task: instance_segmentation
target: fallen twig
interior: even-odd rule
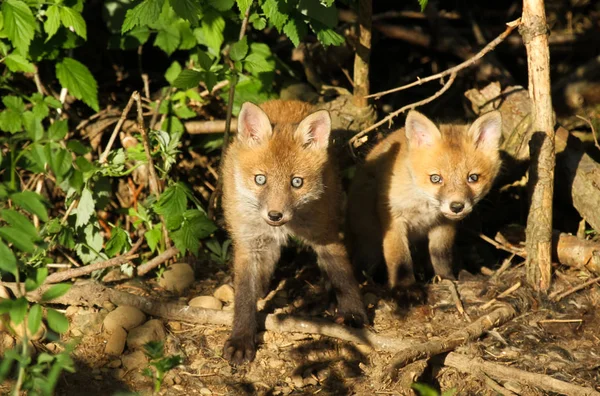
[[[520,281],[515,284],[503,292],[498,295],[497,297],[492,299],[486,303],[481,306],[481,309],[485,309],[489,308],[492,304],[496,303],[498,300],[507,296],[521,287],[521,283]]]
[[[48,276],[45,281],[46,284],[56,283],[90,274],[94,271],[124,264],[133,259],[139,257],[139,255],[135,253],[143,243],[144,239],[140,238],[132,247],[128,252],[123,255],[104,261],[88,265],[59,272],[56,272]]]
[[[187,133],[192,134],[203,134],[220,133],[224,133],[226,128],[226,120],[210,120],[208,121],[188,121],[184,123],[184,127]],[[230,133],[237,132],[237,118],[232,118],[230,126]]]
[[[192,307],[176,303],[172,303],[132,294],[106,287],[99,283],[91,281],[86,281],[75,285],[64,295],[51,301],[52,303],[70,305],[101,306],[104,302],[109,301],[116,305],[127,305],[135,307],[149,315],[166,319],[194,323],[230,326],[233,321],[233,312]],[[369,346],[375,349],[393,352],[404,350],[414,344],[414,340],[402,339],[377,335],[365,329],[357,329],[335,323],[326,319],[310,318],[301,318],[288,315],[259,315],[259,327],[266,330],[281,332],[292,332],[310,334],[318,334],[333,338]],[[50,285],[45,285],[26,295],[29,301],[40,301],[42,296],[48,289]],[[3,286],[17,292],[17,285],[13,283],[0,283]]]
[[[504,396],[517,396],[515,393],[507,389],[492,379],[484,373],[482,373],[482,376],[487,386],[494,391]]]
[[[590,127],[594,142],[596,148],[600,150],[600,145],[597,138],[595,129],[592,122],[588,119],[579,115],[576,115],[576,117],[586,122]]]
[[[171,247],[166,250],[162,253],[149,261],[137,267],[137,272],[138,276],[142,276],[166,261],[179,254],[179,250],[175,247]]]
[[[441,283],[443,283],[448,286],[450,292],[457,308],[459,312],[468,322],[472,322],[471,318],[470,317],[466,311],[465,311],[461,300],[455,285],[454,284],[451,280],[446,279]]]
[[[583,283],[582,284],[575,287],[573,287],[563,292],[562,291],[558,291],[554,292],[549,295],[549,298],[557,302],[571,294],[588,287],[589,286],[596,283],[600,282],[600,277],[596,277]]]
[[[121,129],[122,126],[125,121],[134,101],[134,97],[135,91],[131,96],[120,117],[107,144],[106,148],[102,154],[99,159],[99,163],[101,164],[105,163],[113,145],[117,135]]]
[[[453,367],[463,372],[471,374],[475,372],[482,372],[491,377],[496,379],[508,381],[516,381],[523,384],[541,389],[548,392],[553,392],[573,396],[600,396],[600,392],[598,392],[593,389],[580,386],[561,381],[548,375],[532,373],[499,364],[488,362],[479,357],[473,357],[452,352],[445,357],[444,363],[446,366]]]
[[[498,308],[489,314],[481,317],[467,326],[454,332],[442,339],[413,344],[400,351],[395,357],[394,370],[400,369],[414,361],[454,350],[457,347],[467,342],[478,338],[487,331],[495,327],[502,325],[512,319],[517,313],[511,305],[505,305]]]
[[[416,81],[412,83],[385,91],[380,92],[368,95],[365,97],[369,98],[373,97],[378,98],[385,95],[407,89],[431,81],[442,78],[446,76],[454,74],[472,65],[493,49],[505,39],[514,29],[520,25],[520,18],[512,22],[508,22],[506,30],[487,45],[470,59],[442,72],[436,74]]]
[[[349,142],[350,148],[352,153],[354,153],[353,149],[359,145],[354,144],[365,135],[369,132],[388,122],[391,122],[391,120],[400,114],[404,112],[415,108],[431,102],[440,96],[448,90],[456,78],[456,74],[452,73],[447,81],[440,90],[433,95],[427,98],[422,100],[405,106],[391,113],[383,119],[369,127],[363,130],[352,137]]]

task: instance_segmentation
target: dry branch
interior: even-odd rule
[[[594,284],[600,282],[600,277],[596,277],[581,284],[575,287],[570,288],[565,291],[557,291],[549,295],[549,298],[555,301],[559,301],[567,296]]]
[[[359,40],[356,46],[356,51],[354,65],[354,104],[358,107],[364,107],[368,106],[368,100],[366,96],[369,94],[369,61],[371,48],[372,0],[359,0],[358,11]]]
[[[179,250],[175,247],[171,247],[164,251],[164,252],[145,263],[137,267],[137,272],[138,276],[142,276],[146,274],[156,267],[170,259],[178,254],[179,254]]]
[[[467,326],[452,333],[443,339],[430,341],[423,343],[414,344],[400,351],[395,357],[394,370],[400,369],[406,365],[416,360],[430,357],[439,354],[451,351],[459,346],[476,339],[486,332],[511,320],[516,314],[515,309],[509,305],[505,305],[495,310],[489,314],[481,317]]]
[[[529,94],[533,104],[533,133],[530,145],[531,162],[529,172],[529,186],[531,193],[529,212],[527,223],[527,275],[528,281],[534,289],[545,292],[549,289],[551,282],[551,251],[552,231],[555,154],[554,137],[554,125],[550,81],[550,59],[548,43],[548,30],[543,0],[524,0],[522,22],[519,30],[526,46],[528,65],[529,87]]]
[[[136,307],[149,315],[169,320],[174,320],[192,323],[230,326],[233,321],[233,312],[192,307],[176,303],[172,303],[135,295],[106,287],[97,282],[85,281],[75,285],[64,295],[50,302],[57,304],[93,306],[101,306],[104,302],[109,301],[116,305],[127,305]],[[281,332],[292,332],[321,335],[368,346],[378,350],[393,352],[403,350],[414,344],[414,340],[399,339],[395,337],[386,337],[375,334],[365,329],[356,329],[323,319],[294,317],[289,315],[269,315],[260,315],[259,326],[265,330]],[[44,292],[48,290],[49,285],[45,285],[26,295],[29,301],[40,301]],[[0,283],[1,285],[14,291],[18,290],[15,283]]]
[[[100,165],[105,162],[111,149],[113,145],[117,135],[121,129],[122,126],[126,119],[129,112],[134,101],[134,94],[132,94],[119,119],[108,142],[106,147],[99,160]]]
[[[452,352],[448,354],[444,361],[445,366],[453,367],[465,373],[471,374],[482,372],[491,377],[499,380],[508,381],[515,381],[529,386],[536,387],[548,392],[554,392],[571,396],[600,396],[600,392],[591,389],[561,381],[548,375],[527,372],[522,370],[498,364],[485,361],[477,356],[476,358]]]
[[[134,254],[143,243],[144,239],[140,238],[136,243],[126,254],[104,261],[88,265],[59,272],[56,272],[48,276],[45,281],[46,284],[56,283],[86,275],[98,270],[112,267],[122,265],[139,256],[138,254]]]

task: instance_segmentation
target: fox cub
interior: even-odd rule
[[[339,234],[342,215],[340,207],[342,189],[332,160],[328,152],[331,118],[326,110],[313,112],[312,106],[304,102],[275,100],[258,106],[248,102],[244,103],[238,117],[238,132],[236,140],[229,147],[223,159],[223,205],[225,221],[233,242],[234,254],[234,277],[235,289],[233,330],[224,347],[224,357],[236,364],[254,360],[256,350],[255,337],[257,329],[257,300],[265,295],[282,247],[287,243],[290,236],[294,236],[313,248],[317,255],[320,268],[327,274],[335,291],[341,318],[359,326],[368,321],[357,283],[343,243]]]
[[[454,279],[452,268],[452,251],[456,230],[456,223],[471,213],[475,204],[487,194],[500,168],[499,145],[501,134],[501,114],[495,110],[480,117],[470,126],[442,125],[438,128],[433,122],[419,112],[411,111],[407,117],[405,127],[394,132],[374,147],[367,157],[364,165],[357,173],[349,194],[347,219],[348,225],[348,242],[354,268],[371,273],[384,259],[387,269],[390,288],[410,286],[415,283],[410,245],[417,240],[427,238],[431,263],[436,274],[444,278]]]

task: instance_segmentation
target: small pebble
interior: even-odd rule
[[[195,282],[193,269],[188,263],[176,263],[167,268],[159,279],[159,285],[165,289],[177,293],[181,293]]]
[[[199,296],[194,298],[189,302],[189,306],[194,307],[212,309],[216,310],[220,310],[223,306],[222,302],[218,299],[212,296]]]
[[[227,284],[224,284],[217,288],[213,294],[214,297],[225,303],[230,303],[234,301],[234,295],[235,295],[233,287]]]
[[[164,341],[166,337],[166,333],[163,325],[161,321],[156,319],[153,319],[138,327],[131,330],[127,338],[127,346],[131,349],[135,349],[142,348],[148,341]]]
[[[108,340],[105,347],[105,353],[109,355],[115,356],[119,356],[123,353],[127,339],[128,334],[121,326],[113,331]]]
[[[140,326],[146,319],[145,314],[137,308],[130,306],[123,305],[118,307],[106,315],[103,323],[105,328],[109,334],[113,332],[119,328],[127,330]]]

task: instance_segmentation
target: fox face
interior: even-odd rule
[[[298,124],[277,124],[273,127],[266,113],[259,107],[246,101],[243,105],[238,118],[238,148],[234,166],[235,187],[241,199],[240,204],[250,216],[259,215],[269,226],[278,227],[291,221],[298,209],[320,198],[324,193],[323,173],[328,157],[327,151],[331,126],[331,120],[328,112],[323,110],[309,115]]]
[[[501,133],[501,114],[497,111],[487,113],[476,120],[470,127],[453,125],[442,125],[439,130],[435,124],[423,115],[412,110],[407,117],[405,132],[408,143],[408,170],[414,184],[423,194],[432,206],[438,208],[442,215],[451,220],[461,220],[471,212],[474,206],[490,189],[500,167],[499,144]]]

